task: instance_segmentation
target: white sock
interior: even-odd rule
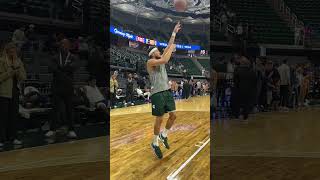
[[[165,128],[162,132],[162,136],[165,137],[167,137],[167,135],[169,131],[169,130]]]
[[[158,146],[159,146],[158,141],[158,135],[154,135],[153,141],[153,145]]]

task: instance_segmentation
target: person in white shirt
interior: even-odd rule
[[[38,89],[32,86],[28,86],[26,87],[25,88],[23,93],[24,99],[24,107],[27,108],[32,108],[40,104],[40,93]]]
[[[136,91],[138,95],[138,98],[141,97],[145,98],[144,99],[149,101],[150,99],[151,94],[150,91],[145,91],[144,93],[141,89],[137,88],[136,87]]]
[[[287,110],[289,110],[288,109],[289,91],[291,79],[290,74],[290,68],[287,64],[287,59],[284,59],[282,65],[278,67],[278,71],[280,75],[280,105],[282,109]]]
[[[242,23],[238,23],[240,24],[237,26],[237,34],[240,38],[243,34],[243,30]]]
[[[233,79],[234,69],[234,65],[233,60],[230,60],[227,65],[227,72],[226,79],[228,80]]]
[[[197,87],[197,95],[201,95],[201,87],[202,89],[201,82],[199,81],[196,83]]]
[[[103,111],[107,111],[107,104],[105,98],[102,94],[99,89],[96,85],[96,79],[92,77],[90,77],[88,81],[88,85],[84,86],[83,90],[84,90],[85,93],[87,98],[88,98],[90,104],[90,108],[96,108]]]

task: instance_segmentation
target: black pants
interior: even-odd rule
[[[114,93],[110,93],[110,105],[111,107],[115,105],[116,103],[116,94]]]
[[[16,126],[18,115],[18,107],[19,109],[18,101],[14,99],[2,97],[0,97],[0,116],[1,114],[0,123],[0,142],[3,142],[7,140],[9,141],[13,141],[17,136],[17,131]]]
[[[289,93],[289,86],[287,85],[281,85],[280,88],[280,100],[281,104],[280,105],[284,107],[288,107]]]
[[[255,98],[254,95],[250,94],[243,93],[239,93],[239,91],[237,90],[233,90],[234,94],[232,102],[232,110],[235,117],[238,118],[242,114],[244,119],[247,119],[250,112],[251,112],[253,105],[252,106],[254,100],[251,100]],[[239,110],[243,109],[242,110],[242,111]]]
[[[51,121],[50,126],[50,130],[55,131],[58,125],[58,121],[62,122],[68,126],[69,131],[74,130],[74,112],[72,98],[74,96],[70,95],[59,95],[55,94],[54,96],[53,94],[53,111],[54,115],[52,120]]]
[[[133,103],[133,89],[127,89],[126,94],[126,102],[128,103],[129,102]]]
[[[188,86],[185,91],[185,99],[188,99],[190,95],[190,88]]]
[[[239,102],[235,104],[234,115],[237,118],[239,118],[240,114],[242,114],[244,119],[247,119],[250,112],[251,112],[252,108],[251,104],[247,102],[245,102],[239,103]],[[241,113],[240,110],[240,109],[242,109]]]

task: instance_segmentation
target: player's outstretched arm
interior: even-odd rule
[[[168,43],[168,45],[165,49],[163,53],[164,54],[166,53],[171,45],[174,44],[176,35],[180,30],[181,28],[180,20],[175,26],[170,39]]]

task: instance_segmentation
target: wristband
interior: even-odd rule
[[[174,32],[173,31],[172,36],[176,36],[176,32]]]

